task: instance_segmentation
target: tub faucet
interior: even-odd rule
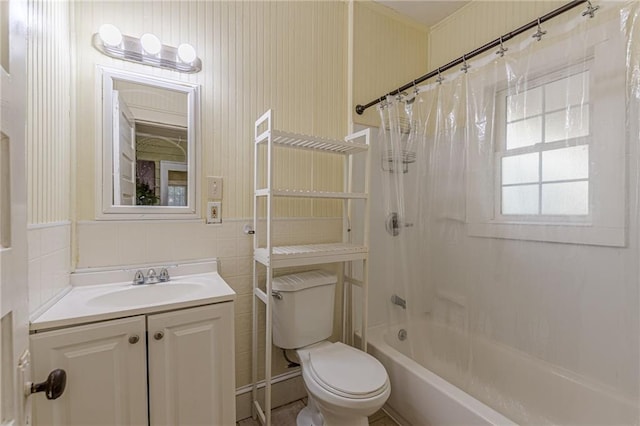
[[[391,296],[391,302],[396,305],[400,306],[401,308],[406,309],[406,300],[394,294],[394,295]]]

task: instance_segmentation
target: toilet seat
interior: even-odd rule
[[[388,388],[388,377],[386,371],[380,362],[371,355],[339,342],[308,351],[308,371],[315,382],[329,393],[350,399],[362,399],[371,398],[381,394]]]

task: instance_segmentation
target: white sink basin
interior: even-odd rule
[[[163,283],[131,286],[100,295],[87,300],[88,305],[93,306],[121,308],[130,306],[153,305],[189,298],[194,294],[206,289],[202,283],[180,282],[175,283]]]
[[[132,285],[129,281],[90,285],[79,285],[74,287],[38,317],[31,321],[30,330],[36,331],[138,315],[155,313],[235,300],[235,293],[217,272],[205,272],[172,277],[170,282],[142,285]],[[126,274],[127,280],[130,274]]]

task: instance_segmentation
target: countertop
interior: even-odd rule
[[[161,312],[209,304],[234,301],[235,293],[216,271],[205,273],[173,277],[168,283],[149,284],[134,286],[129,282],[122,282],[106,284],[75,286],[59,300],[39,316],[31,321],[30,330],[36,332],[94,322],[145,314]],[[153,292],[163,293],[170,294],[170,297],[145,297],[144,293],[147,289]],[[152,286],[166,286],[161,289]],[[112,303],[103,303],[108,299]]]

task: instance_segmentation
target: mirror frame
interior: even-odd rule
[[[200,219],[200,184],[199,180],[200,160],[199,150],[200,100],[200,85],[150,76],[101,66],[97,66],[97,90],[96,99],[103,100],[96,109],[97,114],[96,139],[96,220],[182,219]],[[187,182],[187,206],[125,206],[113,204],[113,136],[112,93],[114,86],[114,80],[122,80],[182,92],[187,95],[187,165],[188,169]]]

